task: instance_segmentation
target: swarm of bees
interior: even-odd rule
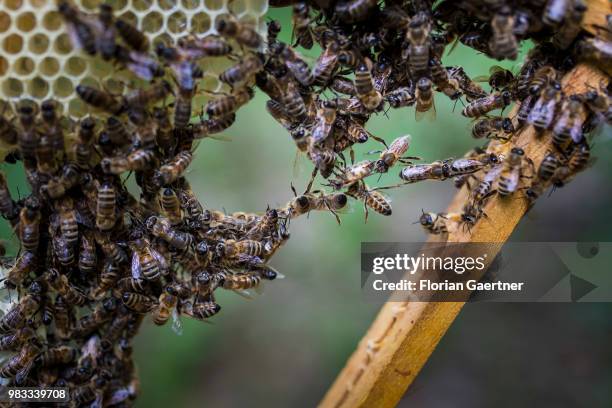
[[[32,193],[15,201],[0,173],[0,214],[10,222],[22,246],[16,259],[3,259],[3,284],[18,300],[0,319],[0,349],[18,352],[0,367],[0,376],[11,386],[69,386],[74,406],[131,406],[138,390],[130,342],[148,314],[157,326],[169,323],[179,332],[182,315],[205,321],[220,312],[214,290],[246,291],[281,276],[268,262],[288,238],[291,219],[315,210],[330,212],[340,224],[339,214],[352,198],[364,206],[366,221],[370,210],[387,217],[392,214],[391,202],[382,191],[426,180],[454,180],[457,187],[468,186],[470,196],[461,214],[423,212],[419,222],[433,234],[446,234],[458,225],[471,226],[485,216],[484,205],[494,193],[504,198],[520,192],[531,204],[550,186],[561,187],[589,164],[590,150],[585,133],[612,120],[610,85],[603,84],[582,94],[564,95],[559,80],[581,57],[610,69],[610,38],[589,37],[579,29],[586,6],[582,0],[552,0],[536,2],[476,1],[402,1],[344,0],[274,4],[293,7],[293,37],[291,45],[279,40],[280,23],[269,21],[267,38],[229,14],[216,21],[217,36],[186,35],[175,44],[151,44],[137,28],[115,16],[112,7],[103,4],[97,13],[86,13],[65,0],[58,3],[72,41],[90,55],[98,55],[141,81],[121,96],[81,84],[76,95],[99,112],[76,122],[61,114],[55,101],[5,103],[0,120],[0,142],[8,148],[7,163],[22,162]],[[251,101],[257,88],[269,97],[265,108],[315,166],[307,189],[277,208],[268,208],[264,213],[226,212],[204,208],[183,175],[194,158],[196,143],[223,131],[234,123],[237,111]],[[472,136],[489,141],[465,155],[424,164],[408,155],[410,136],[397,137],[390,143],[366,130],[367,119],[386,110],[414,106],[416,119],[435,114],[434,91],[467,103],[461,114],[474,120]],[[459,66],[444,67],[441,56],[459,42],[497,59],[517,59],[520,40],[531,39],[537,43],[518,74],[495,66],[486,79],[492,92],[487,92]],[[516,130],[528,126],[551,132],[550,151],[538,168],[512,140]],[[226,57],[234,63],[218,76],[226,91],[217,93],[202,88],[203,60]],[[378,157],[355,162],[353,146],[371,139],[379,146]],[[383,175],[400,166],[398,185],[370,188],[365,179]],[[316,46],[323,50],[312,66],[297,50]],[[490,113],[515,103],[521,104],[515,117],[494,116]],[[125,181],[132,176],[140,189],[138,198],[127,190]],[[200,93],[212,96],[205,106],[194,106],[193,98]],[[319,174],[328,190],[312,188]]]

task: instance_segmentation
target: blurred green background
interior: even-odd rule
[[[376,314],[379,306],[363,301],[360,286],[360,241],[424,241],[426,236],[415,222],[422,210],[443,211],[455,191],[451,183],[426,182],[391,191],[394,213],[390,218],[371,214],[367,225],[360,204],[343,216],[340,227],[329,213],[314,213],[291,222],[292,238],[270,263],[287,277],[267,284],[262,293],[249,300],[232,293],[219,293],[222,312],[209,325],[183,319],[184,333],[178,337],[169,326],[155,328],[148,319],[136,341],[135,350],[142,388],[137,407],[268,406],[313,406],[320,400]],[[465,308],[401,404],[418,407],[513,405],[536,401],[549,406],[611,406],[610,374],[612,329],[611,304],[470,304]],[[232,141],[206,140],[200,144],[187,178],[206,207],[229,211],[264,211],[267,206],[280,206],[292,197],[290,182],[303,191],[312,167],[303,156],[294,172],[295,146],[286,131],[265,113],[265,97],[259,92],[254,100],[239,112],[237,123],[225,133]],[[567,187],[542,198],[516,231],[512,239],[536,241],[611,241],[612,205],[612,136],[608,127],[595,141],[596,164]],[[477,143],[470,137],[470,121],[460,115],[461,106],[436,95],[437,120],[416,122],[413,108],[396,109],[372,118],[367,129],[388,141],[407,133],[414,137],[409,153],[430,160],[461,156]],[[445,65],[462,65],[470,76],[484,75],[495,62],[460,46],[444,60]],[[21,170],[14,166],[0,165],[7,175],[14,193],[28,191]],[[285,28],[280,39],[289,41],[290,9],[272,9],[269,17],[280,20]],[[14,238],[3,219],[0,223],[1,237],[11,241],[11,250],[16,251]],[[372,142],[356,148],[357,158],[366,158],[367,151],[379,148]],[[380,185],[398,182],[395,170],[381,179]]]

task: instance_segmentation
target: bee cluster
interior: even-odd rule
[[[587,164],[590,150],[584,133],[602,121],[610,122],[610,92],[605,86],[579,95],[563,95],[558,80],[583,56],[609,68],[609,42],[580,33],[580,21],[587,7],[579,0],[529,2],[483,1],[401,2],[352,1],[293,3],[294,45],[279,41],[280,23],[270,20],[266,39],[252,25],[238,20],[230,14],[215,19],[216,36],[185,35],[175,43],[158,42],[154,47],[143,33],[103,4],[97,13],[86,13],[65,0],[58,3],[72,41],[88,55],[98,55],[145,83],[119,95],[83,84],[76,87],[76,94],[97,112],[76,122],[62,115],[55,101],[20,100],[11,107],[7,102],[0,118],[0,140],[9,151],[5,162],[22,162],[33,194],[14,201],[4,178],[0,176],[0,214],[10,222],[21,242],[20,256],[8,264],[3,284],[19,296],[17,302],[0,320],[0,349],[19,352],[0,367],[0,375],[10,385],[69,386],[74,405],[130,406],[138,390],[130,344],[145,316],[151,315],[155,324],[162,325],[171,320],[178,330],[181,315],[204,321],[220,311],[213,292],[217,289],[244,291],[279,276],[268,261],[288,238],[291,219],[318,209],[337,216],[352,198],[378,214],[392,215],[391,203],[381,191],[418,181],[455,179],[458,186],[470,186],[470,198],[461,214],[424,213],[420,222],[433,233],[446,233],[450,222],[472,225],[484,214],[483,205],[494,193],[504,197],[516,192],[533,163],[512,140],[518,128],[530,125],[541,131],[552,128],[551,151],[535,173],[525,199],[533,200],[552,184],[560,187]],[[278,208],[269,208],[262,214],[241,212],[230,214],[202,207],[184,176],[197,142],[214,136],[234,124],[236,112],[253,98],[256,87],[270,97],[265,106],[314,164],[313,178],[305,191]],[[453,100],[468,100],[461,114],[475,119],[473,136],[492,140],[461,158],[414,165],[408,155],[409,136],[397,137],[389,144],[364,129],[369,118],[386,110],[414,106],[417,118],[434,114],[434,90]],[[520,39],[533,39],[538,43],[518,75],[496,67],[488,79],[492,90],[489,94],[459,66],[445,68],[440,59],[458,41],[496,58],[516,58]],[[234,63],[217,77],[225,86],[223,93],[202,87],[208,59],[227,58]],[[355,162],[353,145],[367,142],[371,138],[385,146],[377,159]],[[386,173],[402,163],[399,185],[370,189],[365,178]],[[312,69],[295,48],[312,48],[316,43],[323,49]],[[487,115],[517,100],[521,106],[515,118]],[[138,198],[127,190],[125,181],[132,174],[140,190]],[[326,179],[330,192],[312,189],[318,173]],[[197,94],[213,96],[204,106],[193,106]]]

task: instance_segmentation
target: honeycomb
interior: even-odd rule
[[[31,98],[40,101],[51,97],[61,102],[64,111],[75,117],[80,117],[89,112],[90,108],[73,95],[75,87],[80,84],[99,87],[116,94],[121,94],[134,78],[127,72],[114,67],[111,63],[103,61],[100,57],[86,59],[82,52],[74,47],[65,29],[63,20],[57,11],[56,0],[1,0],[0,5],[0,98],[11,102],[21,98]],[[240,20],[254,24],[263,35],[266,31],[265,17],[268,7],[268,0],[106,0],[114,8],[116,17],[125,19],[135,25],[147,35],[152,44],[162,41],[168,44],[189,33],[205,36],[215,34],[215,20],[221,16],[230,13]],[[199,88],[218,92],[221,87],[216,75],[232,63],[224,58],[209,58],[203,67],[206,73]],[[101,0],[74,0],[75,4],[89,12],[97,12]]]

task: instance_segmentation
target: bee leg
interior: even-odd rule
[[[351,160],[351,164],[354,164],[355,162],[355,153],[353,149],[351,147],[349,152]]]
[[[366,203],[364,199],[364,204],[365,218],[365,222],[366,224],[368,219],[369,213],[368,208]]]
[[[388,149],[388,146],[384,139],[383,139],[368,132],[370,137],[377,141],[381,143]]]
[[[318,168],[316,166],[313,170],[311,177],[311,178],[304,193],[305,194],[307,194],[311,189],[315,179],[318,172]],[[293,186],[292,187],[293,189]]]

